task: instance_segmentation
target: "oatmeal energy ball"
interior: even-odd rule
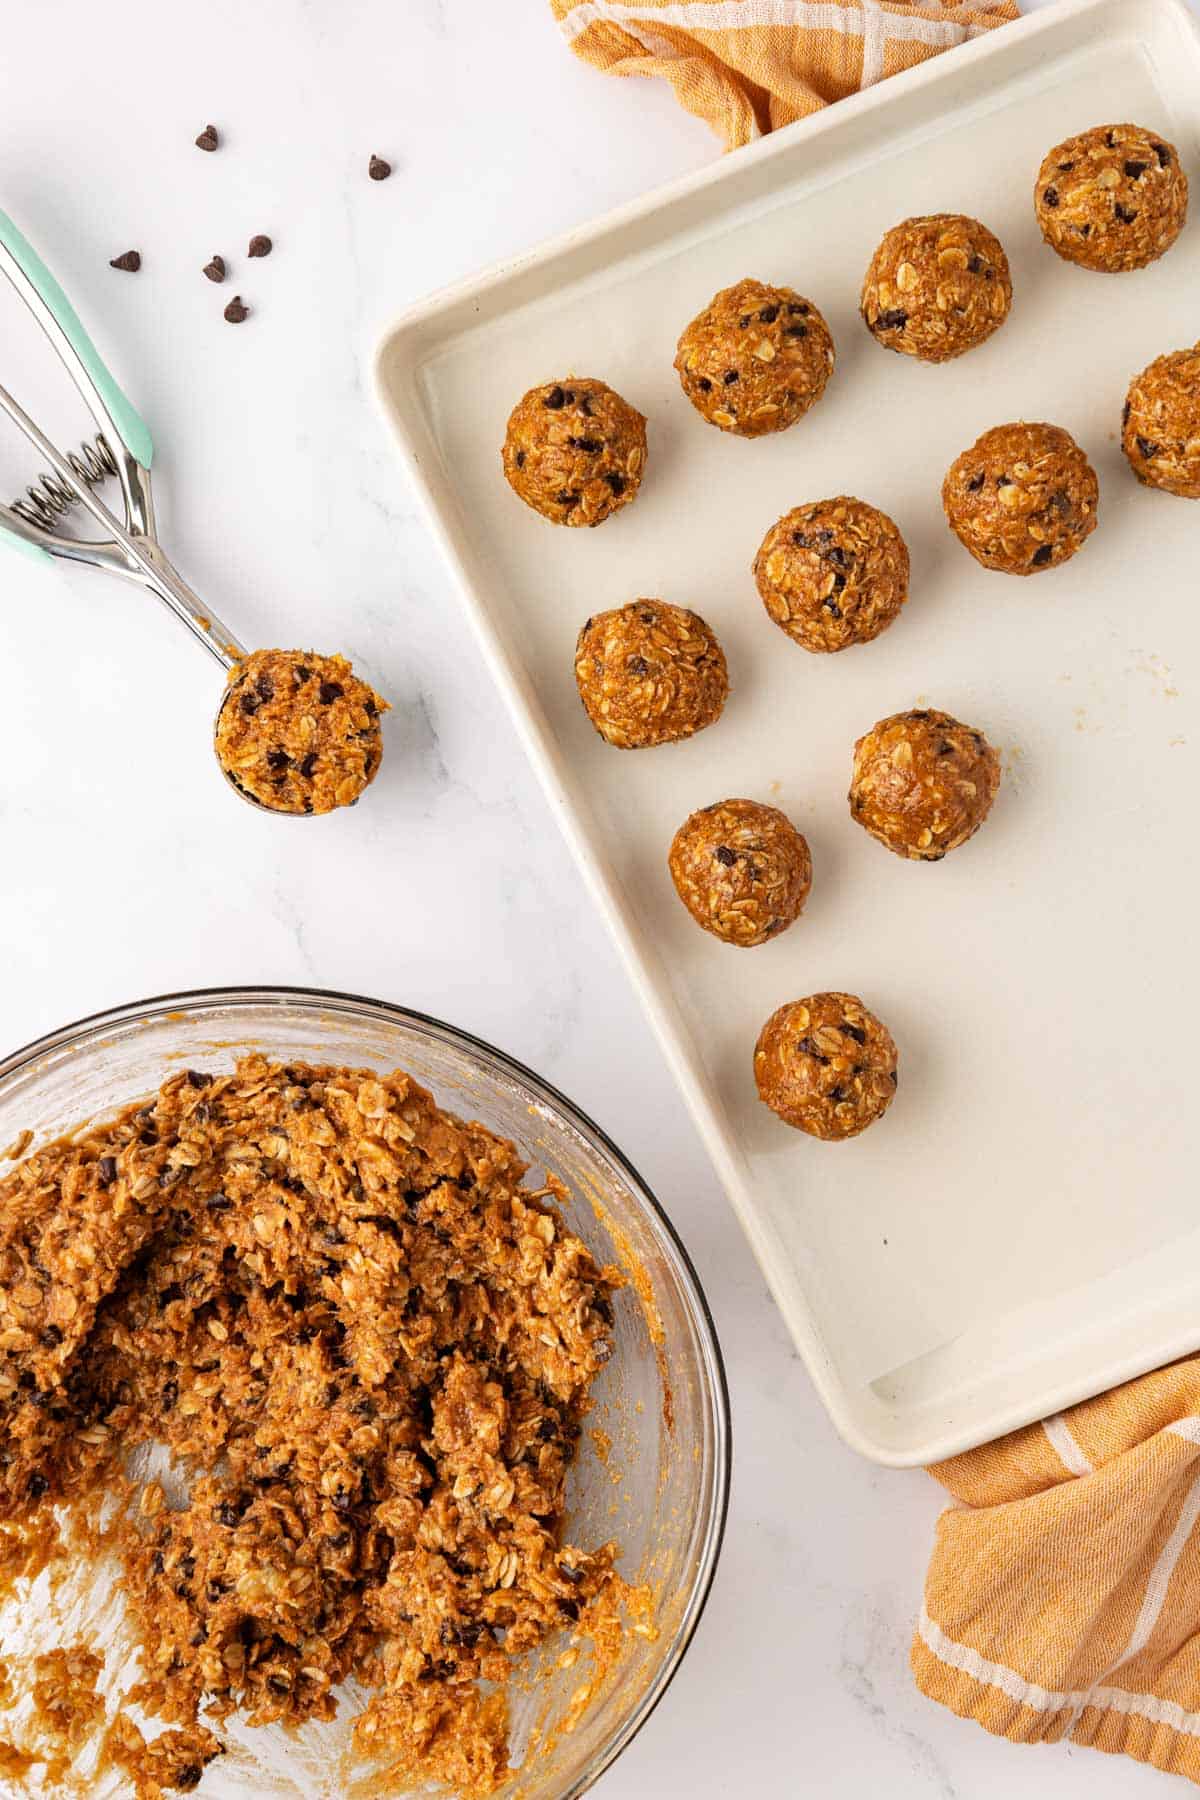
[[[729,799],[694,812],[676,832],[667,861],[677,894],[698,925],[727,943],[745,947],[759,945],[785,929],[800,915],[811,888],[812,868],[808,843],[782,812],[771,806],[744,799]]]
[[[1193,348],[1157,357],[1131,384],[1124,408],[1122,446],[1134,472],[1142,483],[1182,497],[1200,498],[1200,344]]]
[[[990,429],[954,461],[942,485],[943,506],[950,527],[973,557],[987,569],[1020,576],[1034,575],[1070,559],[1096,527],[1099,492],[1097,477],[1087,457],[1065,429],[1045,423],[1015,423]]]
[[[709,625],[695,613],[655,599],[639,599],[621,608],[601,613],[585,622],[576,647],[575,674],[581,699],[595,729],[610,743],[622,749],[648,747],[689,737],[719,719],[729,690],[725,656]]]
[[[834,652],[875,638],[895,620],[908,595],[909,553],[898,528],[887,515],[859,499],[843,496],[800,506],[785,514],[766,534],[752,567],[767,614],[798,644],[812,652]]]
[[[382,755],[380,717],[389,704],[355,674],[346,658],[303,651],[258,650],[230,669],[229,684],[213,733],[217,757],[229,781],[242,792],[272,810],[294,814],[326,813],[337,807],[354,804],[377,773]]]
[[[894,715],[877,723],[855,746],[849,801],[852,816],[884,847],[910,860],[937,861],[972,837],[988,815],[1000,781],[999,756],[982,734],[942,712],[922,709]]]
[[[1171,247],[1185,224],[1189,187],[1175,147],[1160,135],[1128,123],[1097,127],[1070,138],[1051,150],[1042,162],[1035,188],[1035,213],[1045,241],[1064,259],[1099,273],[1138,270],[1160,257]]]
[[[759,1036],[754,1055],[754,1072],[760,1098],[786,1123],[822,1140],[837,1141],[856,1136],[886,1112],[897,1087],[897,1050],[888,1029],[856,996],[827,991],[784,1005],[768,1019]]]
[[[641,414],[601,380],[567,378],[532,389],[520,400],[510,416],[502,452],[503,472],[512,489],[525,503],[553,523],[577,527],[598,525],[637,496],[646,460],[646,420]]]
[[[815,305],[792,290],[747,279],[717,293],[707,307],[685,328],[678,342],[675,364],[685,394],[702,417],[723,430],[746,438],[784,430],[798,421],[821,396],[833,369],[836,354],[829,328]]]
[[[940,214],[910,218],[888,230],[876,250],[864,278],[860,304],[864,322],[882,346],[926,361],[940,363],[956,357],[984,342],[1007,318],[1013,295],[1007,256],[997,237],[977,220],[964,215]]]

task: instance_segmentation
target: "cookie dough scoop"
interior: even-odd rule
[[[186,584],[169,560],[157,538],[151,482],[153,441],[143,421],[114,381],[61,287],[10,219],[0,211],[0,268],[29,308],[68,371],[99,429],[77,452],[63,456],[9,392],[0,385],[0,410],[22,431],[47,469],[11,506],[0,505],[0,538],[39,561],[55,557],[107,571],[137,583],[159,599],[229,674],[214,728],[214,743],[222,773],[242,799],[266,811],[301,817],[353,803],[376,774],[381,757],[380,716],[387,704],[353,673],[345,659],[302,652],[246,651],[232,632]],[[121,489],[124,517],[119,519],[95,492],[110,477]],[[99,538],[79,536],[65,528],[78,508],[100,529]]]

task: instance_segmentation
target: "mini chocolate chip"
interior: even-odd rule
[[[641,623],[648,625],[653,625],[657,623],[657,612],[647,609],[638,614]]]
[[[1171,156],[1170,152],[1165,145],[1156,142],[1152,146],[1154,150],[1161,168],[1167,168],[1171,163]]]
[[[585,416],[589,417],[593,416],[590,398],[584,394],[579,400],[578,405],[578,410]]]
[[[737,370],[729,370],[724,374],[723,381],[724,385],[728,386],[736,383],[741,379]]]
[[[1060,172],[1069,172],[1074,169],[1075,165],[1074,160],[1059,162],[1058,168]]]
[[[269,767],[276,772],[282,772],[289,768],[292,760],[288,753],[281,748],[271,748],[266,755],[266,760]]]
[[[1043,201],[1044,205],[1052,210],[1058,208],[1060,204],[1060,198],[1057,189],[1052,186],[1048,186],[1043,193]]]
[[[828,597],[822,602],[823,607],[830,615],[834,620],[839,620],[844,616],[842,610],[832,597]]]
[[[392,164],[372,153],[368,165],[369,178],[374,181],[383,181],[389,178],[392,173]]]
[[[776,305],[770,305],[760,310],[758,315],[760,322],[768,324],[774,323],[777,319],[779,315],[779,307]]]
[[[604,473],[603,478],[610,488],[614,496],[620,496],[625,490],[625,479],[618,471],[608,471]]]
[[[578,496],[574,494],[569,490],[563,490],[559,491],[555,496],[555,502],[560,505],[568,508],[572,508],[578,504]]]
[[[27,1485],[28,1496],[32,1499],[38,1499],[44,1496],[48,1490],[49,1484],[45,1476],[36,1470],[29,1477]]]
[[[807,316],[810,310],[807,303],[796,302],[788,303],[787,310],[788,314],[792,316]]]
[[[723,845],[717,848],[715,852],[716,859],[723,867],[732,867],[736,861],[736,853],[727,846]]]
[[[969,272],[973,274],[978,274],[982,272],[985,266],[982,258],[977,254],[973,254],[969,259],[967,267]]]
[[[967,491],[972,492],[977,492],[981,490],[984,485],[986,477],[984,472],[980,472],[971,478],[967,484]]]
[[[904,329],[908,321],[908,314],[903,309],[891,309],[879,313],[873,328],[877,330],[897,330]]]
[[[99,1158],[97,1166],[98,1178],[101,1185],[105,1187],[111,1185],[116,1178],[117,1172],[117,1161],[111,1154]]]
[[[850,565],[850,558],[844,548],[839,545],[833,545],[823,550],[822,554],[823,560],[831,564],[837,569],[847,569]]]
[[[269,675],[261,673],[256,680],[255,687],[260,700],[265,703],[269,702],[275,697],[275,689],[273,681]]]
[[[834,1103],[839,1103],[845,1100],[846,1094],[844,1087],[840,1084],[836,1084],[830,1089],[829,1097]]]
[[[212,152],[217,149],[220,141],[216,127],[209,123],[195,139],[195,145],[203,151]]]
[[[188,1085],[194,1089],[204,1089],[212,1084],[213,1076],[206,1072],[189,1069],[185,1072]]]
[[[204,275],[211,281],[215,283],[221,283],[225,280],[227,272],[225,261],[219,254],[214,254],[211,260],[203,268]]]
[[[1107,146],[1111,148],[1116,148],[1116,141],[1115,133],[1111,130],[1107,133],[1105,141]]]
[[[176,1772],[173,1779],[173,1785],[183,1791],[189,1791],[199,1785],[203,1772],[201,1765],[192,1762]],[[202,1636],[196,1642],[204,1642]]]
[[[895,1071],[890,1071],[890,1077],[893,1087],[898,1087],[898,1073]],[[940,860],[943,858],[939,857],[931,858],[928,860]]]
[[[627,669],[636,676],[643,677],[649,674],[649,665],[641,655],[633,655],[627,659]]]
[[[939,746],[937,753],[939,757],[954,753],[954,747],[950,742],[943,741]]]
[[[865,1029],[843,1022],[840,1028],[843,1035],[848,1036],[861,1045],[865,1044],[867,1035]]]
[[[250,258],[260,258],[268,256],[273,248],[272,238],[264,234],[255,234],[250,240],[247,253]]]
[[[833,592],[835,595],[840,593],[845,589],[847,581],[846,575],[839,571],[834,574]]]
[[[929,709],[914,709],[909,712],[908,717],[912,720],[923,722],[927,722],[930,717]]]
[[[586,1572],[563,1562],[559,1567],[559,1571],[564,1578],[572,1584],[579,1584],[584,1578]]]
[[[1122,418],[1123,426],[1128,424],[1131,414],[1131,402],[1127,399],[1123,407]]]
[[[110,267],[123,272],[139,272],[141,265],[141,254],[135,250],[130,250],[110,260]]]
[[[1149,164],[1133,160],[1124,162],[1124,174],[1132,180],[1136,181],[1148,170]]]
[[[1139,454],[1146,459],[1151,459],[1159,455],[1162,446],[1156,442],[1147,439],[1139,435],[1136,439],[1136,443]]]
[[[249,315],[250,310],[244,303],[240,296],[235,296],[225,307],[223,315],[226,321],[235,324],[243,322]]]
[[[748,327],[751,322],[751,315],[747,314],[740,317],[738,323],[740,328],[744,329]]]
[[[796,531],[792,533],[792,541],[797,547],[804,548],[810,547],[810,540],[807,533],[800,531]]]
[[[526,461],[526,452],[523,450],[517,450],[515,457],[515,464],[518,469],[523,469]]]
[[[808,327],[802,324],[784,327],[784,338],[799,340],[806,338],[808,334]]]
[[[1090,236],[1092,227],[1089,222],[1078,227],[1079,234],[1086,239]]]
[[[567,441],[569,446],[587,453],[595,453],[601,450],[602,446],[601,442],[595,438],[587,437],[570,436]]]
[[[1032,565],[1036,567],[1044,566],[1050,562],[1053,553],[1052,548],[1049,544],[1042,544],[1035,552],[1032,558]]]
[[[343,696],[344,690],[341,684],[331,681],[323,681],[320,686],[318,697],[321,705],[330,705]]]
[[[1124,224],[1132,224],[1137,218],[1137,211],[1126,207],[1120,203],[1115,203],[1114,212],[1117,219]]]
[[[566,398],[564,389],[560,385],[555,385],[548,394],[543,397],[543,406],[551,410],[559,410],[564,406]]]
[[[574,405],[576,398],[575,392],[572,390],[566,390],[565,395],[565,400],[568,405]]]
[[[820,1051],[811,1037],[805,1036],[797,1041],[796,1048],[798,1052],[810,1056],[819,1063],[823,1065],[828,1063],[829,1058]]]
[[[63,1342],[63,1333],[57,1325],[50,1324],[43,1328],[39,1335],[39,1341],[42,1347],[50,1349],[55,1348]]]
[[[705,377],[700,377],[697,384],[700,390],[704,392],[711,391],[713,384],[709,378]]]

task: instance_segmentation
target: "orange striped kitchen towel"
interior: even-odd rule
[[[1200,1359],[1191,1357],[933,1469],[956,1501],[941,1516],[911,1659],[923,1693],[1017,1743],[1070,1741],[1131,1757],[1200,1782]]]
[[[550,0],[567,42],[581,57],[610,74],[665,76],[685,107],[709,123],[731,149],[1019,16],[1015,0],[968,0],[956,5],[934,0]]]

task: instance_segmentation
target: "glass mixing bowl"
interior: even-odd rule
[[[727,1505],[731,1452],[727,1388],[712,1319],[690,1260],[663,1211],[612,1142],[564,1097],[503,1053],[440,1022],[398,1007],[334,993],[267,988],[214,990],[151,999],[69,1025],[0,1062],[0,1146],[31,1130],[30,1149],[149,1093],[177,1067],[228,1068],[241,1053],[411,1072],[448,1110],[474,1118],[516,1142],[536,1176],[544,1167],[568,1189],[566,1220],[602,1263],[616,1262],[630,1279],[616,1297],[615,1354],[601,1378],[567,1491],[571,1539],[586,1546],[616,1540],[622,1577],[651,1586],[656,1636],[626,1635],[619,1653],[570,1729],[573,1699],[593,1677],[588,1644],[572,1667],[558,1666],[568,1641],[556,1637],[519,1663],[511,1689],[511,1756],[517,1770],[501,1792],[510,1800],[568,1800],[583,1793],[625,1748],[657,1704],[678,1668],[703,1609],[718,1558]],[[236,1731],[235,1754],[210,1765],[199,1794],[250,1796],[274,1791],[285,1758],[289,1788],[314,1798],[344,1792],[337,1745],[326,1726],[307,1743],[308,1731],[268,1745],[276,1729]],[[246,1757],[231,1787],[238,1752]]]

